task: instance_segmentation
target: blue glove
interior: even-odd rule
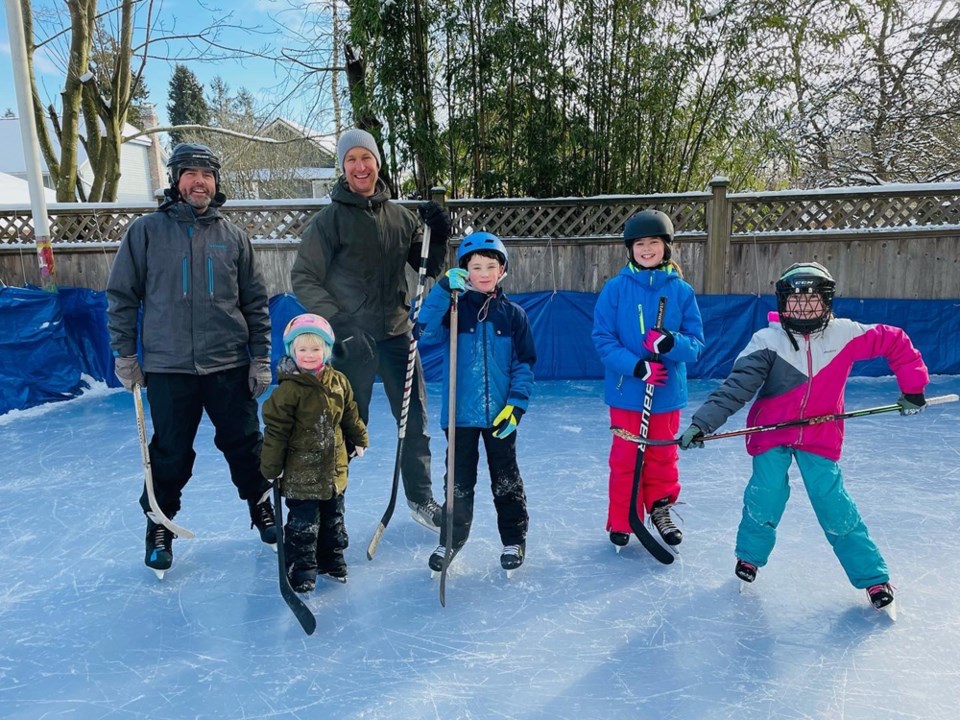
[[[468,271],[459,267],[457,268],[452,268],[439,278],[437,284],[443,289],[448,292],[455,290],[461,292],[465,291],[467,282],[469,275]]]
[[[674,347],[675,341],[674,335],[668,329],[656,327],[648,330],[642,343],[645,350],[653,354],[662,354],[667,353]]]
[[[900,407],[900,414],[904,416],[916,414],[921,412],[926,404],[924,394],[922,393],[905,393],[901,395],[897,402]]]
[[[502,439],[514,432],[525,412],[524,410],[508,403],[494,419],[494,430],[493,435],[495,438]]]
[[[702,440],[705,432],[695,424],[691,424],[684,432],[680,439],[679,446],[681,450],[686,450],[692,448],[703,448],[704,444]]]

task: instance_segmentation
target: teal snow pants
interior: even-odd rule
[[[788,470],[795,457],[808,495],[819,522],[834,552],[853,586],[860,589],[889,581],[888,568],[877,547],[871,538],[855,504],[844,488],[842,472],[838,463],[814,454],[785,447],[777,447],[753,457],[753,473],[745,490],[743,512],[737,535],[736,554],[738,558],[760,567],[766,564],[776,542],[776,529],[781,519],[790,493]]]

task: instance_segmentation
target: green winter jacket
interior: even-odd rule
[[[346,440],[359,447],[367,447],[369,443],[366,427],[360,417],[350,384],[343,374],[328,365],[319,376],[297,370],[292,360],[283,358],[277,368],[279,384],[263,405],[264,439],[261,455],[261,471],[266,478],[276,478],[282,474],[281,487],[283,496],[294,499],[329,499],[344,492],[348,478],[348,456]]]
[[[390,199],[390,192],[382,180],[378,181],[376,194],[368,198],[350,191],[345,179],[341,178],[330,194],[332,202],[311,219],[302,233],[301,244],[291,272],[292,288],[298,300],[309,311],[331,320],[341,311],[360,328],[378,341],[406,333],[412,327],[409,318],[410,303],[406,273],[408,263],[415,272],[419,268],[421,249],[421,222],[415,214]],[[427,276],[436,277],[445,262],[446,250],[445,243],[431,243],[427,266]]]

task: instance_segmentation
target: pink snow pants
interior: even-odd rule
[[[631,533],[628,519],[634,472],[637,458],[637,445],[613,435],[609,461],[609,500],[607,532]],[[648,446],[644,454],[637,510],[639,518],[643,519],[647,510],[659,499],[669,496],[671,503],[676,501],[680,491],[678,464],[678,445],[665,446]],[[674,439],[678,433],[681,413],[679,409],[665,413],[651,414],[647,436],[651,439]],[[635,434],[640,434],[641,412],[610,407],[611,425],[621,427]]]

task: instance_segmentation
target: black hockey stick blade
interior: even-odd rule
[[[659,542],[655,537],[640,520],[631,513],[630,522],[632,531],[646,550],[658,561],[663,564],[672,564],[675,559],[675,553]]]
[[[273,482],[273,493],[276,519],[277,553],[280,591],[284,600],[297,619],[306,634],[311,636],[315,631],[317,622],[315,617],[309,608],[294,590],[290,584],[287,573],[284,549],[282,509],[282,499],[279,484],[279,478]]]

